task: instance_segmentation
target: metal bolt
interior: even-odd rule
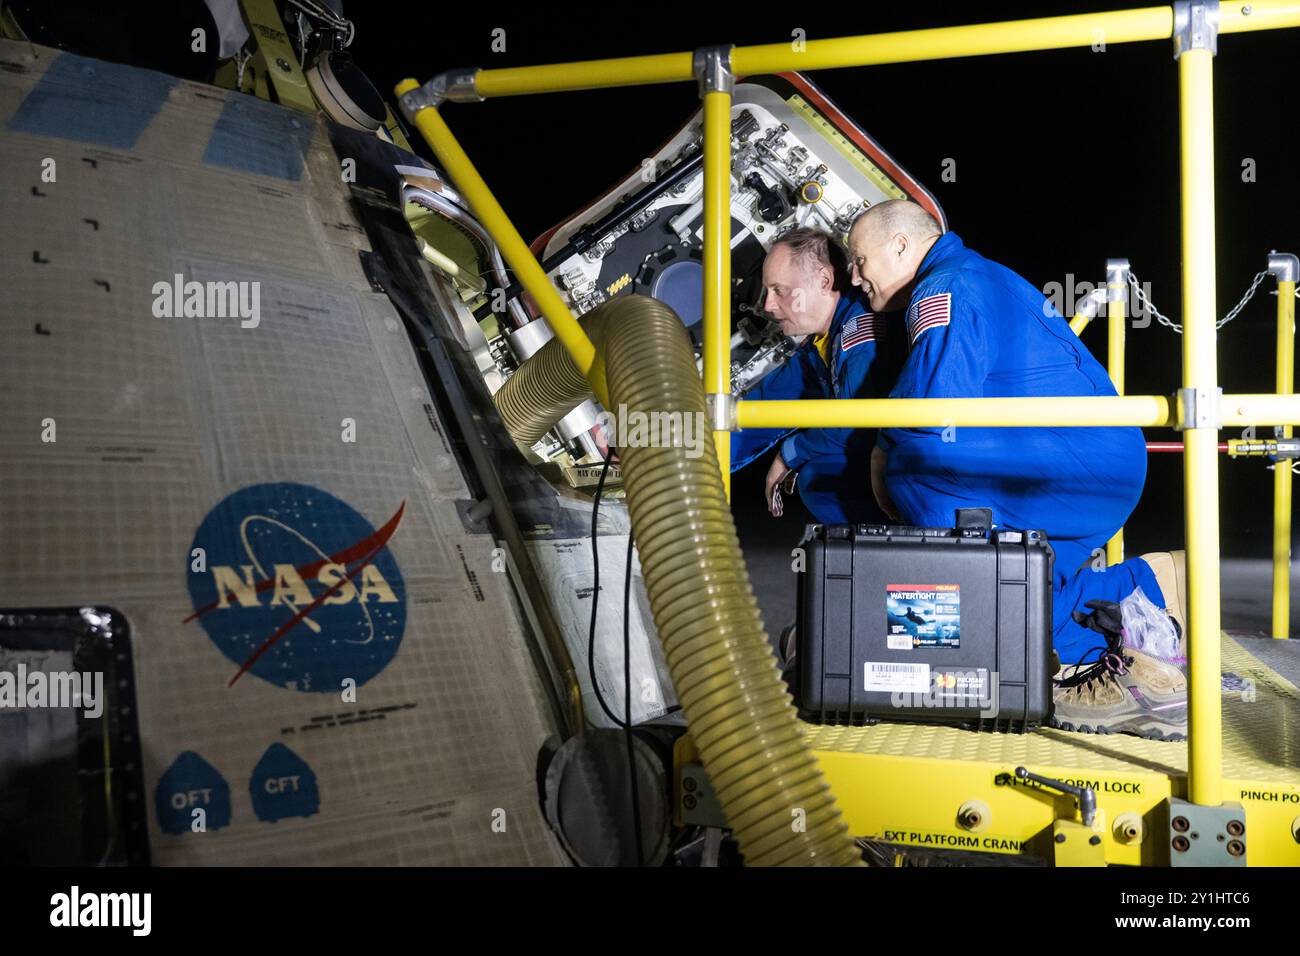
[[[1095,846],[1099,845],[1101,842],[1101,838],[1095,834],[1090,837],[1089,842],[1090,845]]]
[[[1238,820],[1229,820],[1226,826],[1227,833],[1234,837],[1239,837],[1243,835],[1245,830],[1244,823]]]
[[[277,58],[276,63],[281,70],[288,73],[291,69],[290,64],[283,58]]]
[[[1184,836],[1179,835],[1179,836],[1174,837],[1172,843],[1173,849],[1179,852],[1184,852],[1188,850],[1190,846],[1190,841]]]
[[[962,828],[972,831],[981,831],[987,824],[991,817],[991,811],[987,804],[978,800],[965,801],[959,808],[957,815],[957,822]]]
[[[1190,829],[1190,823],[1186,817],[1182,816],[1177,816],[1171,821],[1171,825],[1174,830],[1178,832],[1183,833]]]
[[[1228,853],[1232,856],[1237,857],[1244,855],[1245,851],[1245,846],[1242,841],[1234,839],[1228,843],[1227,848]]]
[[[696,806],[697,802],[695,797],[689,794],[688,794],[683,797],[683,806],[688,810],[693,810]]]
[[[698,785],[696,781],[693,777],[684,777],[682,783],[683,789],[689,792],[693,792],[697,789]]]
[[[1143,835],[1143,825],[1141,816],[1133,812],[1124,812],[1117,817],[1114,825],[1113,836],[1120,843],[1129,844],[1141,842]]]
[[[1063,843],[1066,841],[1066,837],[1064,833],[1058,833],[1055,837],[1055,842],[1059,844],[1059,843]]]
[[[1253,7],[1248,4],[1241,7],[1241,12],[1242,16],[1248,16],[1252,15],[1253,11]]]

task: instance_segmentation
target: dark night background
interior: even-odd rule
[[[1169,40],[1108,46],[1105,52],[1072,50],[814,72],[815,82],[937,197],[953,229],[974,249],[1015,269],[1040,288],[1050,282],[1103,281],[1106,257],[1128,257],[1161,311],[1177,321],[1180,317],[1177,71]],[[656,18],[640,7],[580,8],[555,6],[540,16],[486,9],[481,17],[451,19],[435,7],[412,6],[400,17],[378,4],[348,10],[357,27],[354,54],[384,93],[408,74],[422,81],[451,66],[499,67],[686,50],[712,43],[754,44],[788,40],[794,27],[806,29],[808,39],[1114,9],[1123,4],[1074,0],[1064,3],[848,5],[809,16],[760,14],[736,5],[729,16],[696,7]],[[699,107],[694,83],[508,98],[445,107],[447,120],[526,239],[530,240],[595,197],[634,167]],[[1300,250],[1300,203],[1293,145],[1294,30],[1221,36],[1215,67],[1218,316],[1233,306],[1272,249]],[[1240,558],[1270,555],[1271,475],[1261,460],[1221,458],[1223,554]],[[1220,335],[1220,382],[1226,393],[1274,390],[1275,295],[1267,278],[1252,302]],[[1127,553],[1182,547],[1182,463],[1179,455],[1151,455],[1145,495],[1128,526]],[[1155,322],[1128,334],[1127,392],[1167,395],[1179,386],[1181,337]],[[755,520],[771,521],[761,509],[763,463],[735,475],[733,501],[753,503]],[[1083,337],[1104,363],[1105,323],[1095,323]],[[506,52],[491,52],[492,29],[506,29]],[[945,157],[956,159],[956,182],[940,181]],[[1256,182],[1242,182],[1242,160],[1256,160]],[[1177,440],[1172,430],[1148,430],[1150,440]],[[786,511],[792,535],[801,515]]]

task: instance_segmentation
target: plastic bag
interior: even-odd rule
[[[1183,662],[1179,652],[1180,637],[1174,620],[1162,609],[1149,600],[1139,586],[1120,603],[1126,645],[1167,662],[1178,664]]]

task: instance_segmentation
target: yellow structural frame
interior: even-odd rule
[[[1274,497],[1272,638],[1286,639],[1290,638],[1290,595],[1291,523],[1293,480],[1290,460],[1281,459],[1274,466]],[[1277,284],[1276,388],[1279,395],[1290,395],[1294,390],[1295,304],[1296,282],[1281,279]],[[1289,424],[1282,429],[1282,438],[1293,438],[1293,428]]]
[[[1182,394],[1177,401],[1161,396],[883,400],[741,401],[736,404],[737,427],[1091,426],[1107,425],[1176,426],[1184,429],[1185,518],[1189,609],[1189,705],[1187,798],[1199,805],[1220,806],[1224,795],[1220,665],[1218,432],[1225,424],[1300,425],[1300,396],[1291,395],[1291,365],[1280,365],[1276,395],[1217,395],[1213,146],[1213,51],[1195,45],[1178,56],[1182,236],[1181,255],[1184,314]],[[839,68],[1167,39],[1174,37],[1174,11],[1170,6],[806,41],[800,50],[788,42],[730,48],[729,65],[736,76]],[[435,102],[414,103],[408,113],[579,367],[588,373],[600,357],[442,118]],[[704,98],[705,204],[705,389],[711,395],[730,398],[729,310],[730,94],[706,91]],[[478,71],[472,74],[472,99],[696,80],[693,52],[685,52]],[[1218,7],[1218,34],[1300,27],[1300,1],[1255,0]],[[717,432],[723,476],[730,474],[729,435]],[[400,96],[420,89],[416,80],[405,80],[395,88]],[[1293,343],[1279,327],[1279,355]],[[1281,512],[1284,494],[1279,476],[1276,501]],[[1286,482],[1285,507],[1289,519],[1290,481]]]
[[[1272,605],[1271,636],[1277,639],[1290,639],[1290,577],[1293,477],[1289,463],[1279,462],[1274,469],[1274,513],[1272,551]],[[1294,393],[1295,299],[1296,282],[1279,278],[1277,292],[1276,381],[1277,395],[1286,396]],[[1118,396],[1125,395],[1126,308],[1123,296],[1126,281],[1116,281],[1108,274],[1108,312],[1107,369]],[[1123,531],[1121,527],[1107,544],[1107,564],[1112,565],[1124,560]],[[1091,311],[1082,310],[1068,321],[1075,336],[1081,336],[1094,317]],[[1278,437],[1289,439],[1293,437],[1292,425],[1279,426]]]
[[[1107,284],[1108,328],[1108,372],[1118,396],[1125,395],[1125,356],[1126,312],[1122,284],[1116,281],[1116,276],[1108,275]],[[1107,543],[1107,565],[1112,566],[1124,561],[1123,532],[1122,526]]]
[[[1189,640],[1188,797],[1193,803],[1212,806],[1222,804],[1222,732],[1220,659],[1218,423],[1197,421],[1184,428],[1184,482]],[[1181,204],[1182,216],[1183,388],[1202,396],[1214,394],[1217,388],[1216,265],[1214,208],[1212,50],[1188,49],[1179,57]]]
[[[704,161],[704,306],[703,335],[705,342],[703,370],[706,395],[730,397],[731,277],[731,92],[718,90],[703,92],[705,154]],[[730,431],[718,429],[713,432],[725,493],[730,499]]]

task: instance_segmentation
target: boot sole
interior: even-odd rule
[[[1064,731],[1098,735],[1129,734],[1149,739],[1170,742],[1178,742],[1187,740],[1186,731],[1180,732],[1172,729],[1167,733],[1157,726],[1140,728],[1117,727],[1113,728],[1103,725],[1094,726],[1086,724],[1077,725],[1067,721],[1059,721],[1052,719],[1047,722],[1050,727]]]

